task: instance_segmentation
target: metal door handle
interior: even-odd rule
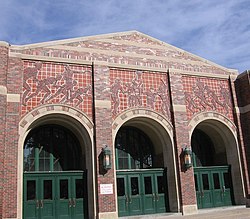
[[[129,196],[125,195],[126,205],[128,205],[129,201],[128,197]]]
[[[130,196],[128,196],[129,202],[130,203],[132,203],[132,200]]]
[[[44,207],[43,200],[40,200],[40,208],[43,208]]]
[[[157,193],[156,192],[156,197],[157,203],[159,201],[159,197]]]
[[[38,209],[40,206],[39,200],[36,200],[36,208]]]
[[[202,189],[200,193],[202,198],[203,196],[204,198],[204,193]]]
[[[72,206],[72,203],[70,198],[68,201],[69,208],[73,207]]]
[[[155,201],[155,193],[152,193],[153,199],[154,203]]]
[[[72,205],[75,209],[76,203],[76,199],[74,197],[72,200]]]

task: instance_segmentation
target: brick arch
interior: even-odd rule
[[[226,117],[222,114],[215,112],[201,112],[194,116],[191,121],[190,121],[188,125],[189,129],[189,134],[190,138],[196,126],[200,123],[206,120],[212,119],[210,120],[216,120],[222,123],[227,127],[228,127],[233,134],[236,139],[237,135],[237,128],[233,122],[228,118]]]
[[[165,116],[161,115],[161,114],[149,109],[139,108],[135,108],[137,109],[130,109],[125,111],[121,113],[117,116],[115,118],[113,121],[112,126],[112,130],[113,136],[115,136],[120,127],[126,122],[131,119],[136,118],[142,117],[151,119],[157,122],[163,126],[167,131],[169,135],[169,136],[173,136],[173,127],[171,123],[167,120]]]
[[[72,107],[60,104],[52,104],[48,105],[45,105],[38,107],[34,109],[23,117],[20,122],[19,125],[19,134],[22,135],[27,129],[30,125],[38,119],[44,116],[54,114],[58,114],[62,115],[69,116],[77,121],[81,124],[88,130],[90,135],[92,135],[93,127],[93,123],[88,117],[85,113]]]

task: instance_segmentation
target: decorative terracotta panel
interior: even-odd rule
[[[229,83],[227,80],[217,79],[198,77],[183,76],[183,84],[185,92],[186,101],[188,118],[191,119],[193,115],[199,112],[211,111],[215,111],[224,115],[231,119],[233,121],[232,107],[232,103],[229,85]]]
[[[110,72],[111,90],[112,108],[113,116],[129,108],[140,107],[149,108],[153,110],[163,114],[168,118],[170,117],[169,105],[169,101],[168,82],[166,73],[158,73],[154,72],[138,71],[119,69],[111,69]]]
[[[45,62],[47,63],[38,62],[24,61],[23,85],[22,106],[22,116],[28,112],[38,106],[44,104],[59,103],[72,106],[78,108],[90,116],[92,115],[91,108],[92,108],[91,75],[91,68],[87,66],[77,65],[71,65],[59,63],[53,63]]]

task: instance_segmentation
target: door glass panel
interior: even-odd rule
[[[195,181],[195,188],[197,192],[198,190],[198,184],[197,175],[195,173],[194,177]]]
[[[146,176],[148,177],[144,177],[144,182],[145,194],[152,194],[152,181],[150,176]]]
[[[83,180],[81,179],[77,179],[75,180],[75,184],[76,192],[75,190],[76,194],[76,199],[83,198],[84,196],[84,187]]]
[[[158,190],[158,194],[160,194],[164,193],[164,182],[163,178],[164,180],[163,176],[157,176],[157,182]]]
[[[35,200],[36,198],[36,181],[34,180],[30,180],[28,181],[27,182],[27,200]]]
[[[209,183],[208,174],[202,174],[203,189],[204,190],[209,190]]]
[[[44,180],[44,191],[43,198],[48,200],[52,200],[52,180]]]
[[[139,189],[138,178],[136,177],[131,177],[131,194],[134,195],[138,195],[139,193]]]
[[[213,179],[214,185],[214,189],[220,189],[220,187],[219,174],[217,173],[213,173]]]
[[[125,194],[125,189],[124,178],[117,178],[117,195],[120,196],[124,196]]]
[[[62,180],[60,180],[60,199],[68,199],[68,180],[66,179]]]
[[[230,180],[229,173],[225,172],[223,174],[224,180],[224,184],[225,188],[230,188]]]

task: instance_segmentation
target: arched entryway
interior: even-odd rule
[[[233,127],[231,121],[224,119],[220,121],[217,117],[217,119],[204,119],[197,124],[193,130],[191,138],[191,143],[193,155],[194,173],[196,192],[197,204],[198,208],[209,208],[223,206],[227,206],[235,204],[243,204],[244,196],[244,190],[243,186],[239,153],[238,146],[235,133],[229,128],[228,123]]]
[[[45,218],[60,218],[64,217],[71,218],[84,218],[84,212],[86,212],[87,198],[86,181],[87,183],[86,172],[82,161],[82,154],[80,144],[76,136],[68,129],[62,126],[53,124],[39,126],[30,132],[26,138],[24,145],[24,173],[23,177],[24,181],[23,209],[24,219],[35,218],[40,219]]]
[[[55,112],[48,112],[42,108],[37,110],[42,113],[38,113],[34,116],[27,115],[20,124],[26,124],[26,126],[20,128],[20,149],[22,155],[19,159],[22,172],[22,191],[21,195],[22,205],[21,217],[24,218],[82,218],[95,218],[95,212],[94,191],[95,185],[93,170],[93,147],[91,138],[92,126],[86,116],[79,117],[79,112],[71,109],[70,113],[66,114],[60,111],[61,106],[55,106]],[[24,123],[23,121],[29,121]]]
[[[175,165],[174,151],[171,138],[169,134],[162,124],[152,118],[147,118],[145,115],[127,119],[117,130],[114,144],[115,148],[116,172],[116,179],[118,214],[120,216],[143,215],[160,213],[179,210],[179,206]]]

